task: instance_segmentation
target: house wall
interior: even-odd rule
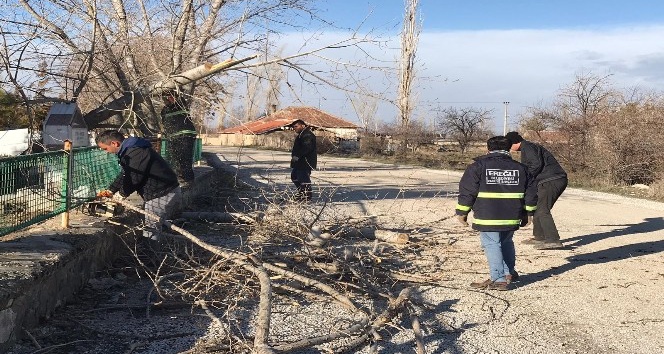
[[[351,140],[359,138],[358,137],[358,132],[356,128],[324,128],[324,130],[331,133],[336,137],[343,139],[347,139]]]
[[[201,137],[204,145],[223,146],[257,146],[266,147],[283,150],[291,150],[295,136],[293,131],[276,131],[270,133],[259,135],[229,134],[202,134]],[[338,145],[339,143],[336,135],[328,131],[316,130],[319,152],[327,152],[335,149],[333,145]],[[346,143],[342,141],[342,145],[337,147],[348,150],[352,150],[357,148],[357,141],[353,140]]]
[[[233,134],[202,134],[201,136],[204,145],[223,146],[258,146],[275,148],[280,149],[290,149],[294,138],[292,133],[276,132],[271,134],[257,135]]]

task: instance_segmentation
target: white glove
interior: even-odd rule
[[[118,192],[116,193],[112,196],[112,201],[121,201],[125,200],[125,197],[124,197]]]

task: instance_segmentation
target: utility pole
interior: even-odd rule
[[[509,101],[505,101],[503,102],[504,106],[504,117],[503,132],[503,136],[507,134],[507,127],[508,109]]]

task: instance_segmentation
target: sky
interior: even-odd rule
[[[519,117],[529,107],[549,105],[562,88],[571,84],[578,74],[610,75],[610,81],[616,89],[638,88],[659,91],[664,84],[664,1],[570,0],[467,0],[463,1],[420,0],[419,14],[421,29],[416,61],[417,77],[415,92],[417,103],[416,118],[428,123],[435,121],[436,109],[450,107],[473,107],[493,110],[494,131],[502,134],[506,107],[508,131],[517,127]],[[316,37],[317,43],[307,43],[312,46],[342,38],[350,29],[386,38],[386,46],[370,53],[388,62],[398,57],[399,35],[404,9],[404,0],[329,0],[320,2],[321,17],[333,22],[336,28]],[[330,91],[304,92],[301,97],[305,104],[318,107],[351,121],[358,122],[345,94]],[[380,73],[366,74],[363,84],[388,96],[395,94],[385,87],[390,84]],[[398,112],[393,104],[382,103],[378,111],[379,120],[393,122]],[[283,38],[287,42],[298,43],[286,50],[294,50],[306,38],[301,33]],[[353,60],[353,51],[337,51],[338,59]]]

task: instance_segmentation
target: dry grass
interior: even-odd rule
[[[446,169],[462,171],[472,162],[474,158],[487,152],[481,147],[475,147],[465,154],[458,151],[437,151],[438,146],[426,146],[417,151],[399,155],[380,155],[374,154],[357,156],[371,161],[396,164],[403,164],[438,169]],[[602,175],[598,176],[587,172],[568,172],[569,180],[569,187],[639,198],[657,201],[664,201],[664,178],[660,177],[646,188],[639,186],[617,185]],[[512,156],[518,160],[518,153]]]

